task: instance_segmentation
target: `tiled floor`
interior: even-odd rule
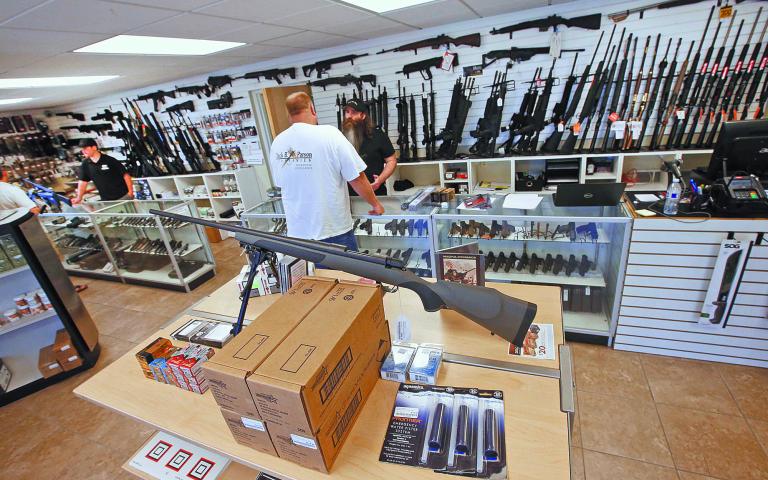
[[[573,436],[572,475],[573,480],[649,480],[768,479],[768,370],[627,353],[585,344],[572,344],[574,350],[578,408]],[[96,368],[0,409],[0,480],[133,479],[119,467],[153,431],[132,420],[79,399],[71,393],[73,389],[175,316],[237,274],[244,262],[236,242],[229,240],[212,246],[218,263],[217,276],[190,294],[106,282],[76,280],[90,286],[81,295],[99,328],[103,353]]]

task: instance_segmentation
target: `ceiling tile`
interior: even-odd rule
[[[253,26],[253,23],[230,19],[190,13],[185,13],[126,32],[134,35],[145,35],[154,36],[187,38],[208,39],[223,32],[227,32]]]
[[[126,3],[145,6],[171,9],[181,11],[191,11],[204,6],[218,3],[219,0],[120,0],[120,3]]]
[[[277,58],[303,52],[309,51],[312,48],[299,48],[284,46],[279,46],[259,44],[255,45],[248,45],[225,51],[217,54],[217,57],[240,57],[263,58]]]
[[[279,37],[285,36],[291,34],[298,33],[302,30],[279,26],[260,23],[252,23],[248,27],[232,31],[211,36],[210,39],[241,42],[248,43],[257,43]]]
[[[343,34],[343,32],[334,30],[333,27],[339,25],[356,21],[360,21],[376,16],[371,13],[341,5],[329,5],[329,6],[312,10],[311,12],[302,12],[294,13],[288,16],[271,20],[271,23],[310,30],[315,30]]]
[[[372,30],[363,34],[356,35],[357,37],[362,39],[382,37],[399,33],[408,32],[417,30],[417,28],[404,25],[400,24],[395,25],[397,26],[383,28],[385,29]]]
[[[546,0],[463,0],[463,2],[482,16],[485,17],[513,12],[525,9],[547,6],[550,3]]]
[[[471,10],[458,0],[443,0],[438,2],[432,2],[428,4],[415,6],[397,10],[390,13],[384,13],[386,17],[401,21],[405,23],[423,28],[441,25],[453,22],[478,18]]]
[[[55,54],[73,50],[109,38],[108,34],[96,34],[65,32],[54,32],[5,28],[0,28],[0,53],[4,54],[39,53]]]
[[[2,2],[2,8],[0,11],[0,23],[29,9],[44,3],[47,0],[6,0]]]
[[[0,73],[8,72],[14,69],[34,63],[48,57],[45,55],[15,54],[9,54],[3,53],[0,57]],[[16,75],[5,75],[7,77],[14,76]]]
[[[370,33],[392,29],[397,32],[411,31],[415,29],[386,18],[377,16],[371,16],[371,17],[348,23],[341,24],[334,28],[333,31],[340,34],[362,38],[371,38]],[[322,31],[323,29],[319,26],[312,29]]]
[[[225,0],[220,3],[207,7],[200,8],[197,12],[212,15],[251,21],[258,21],[272,23],[271,20],[288,16],[300,12],[308,13],[309,10],[327,6],[328,2],[321,0],[281,0],[277,1],[265,0]]]
[[[161,9],[107,2],[98,0],[54,0],[52,3],[19,16],[4,25],[11,27],[55,31],[116,34],[178,14],[174,11]]]
[[[340,45],[352,42],[356,40],[346,37],[319,32],[306,31],[270,40],[266,42],[262,42],[262,44],[269,45],[295,47],[311,49],[317,49]]]

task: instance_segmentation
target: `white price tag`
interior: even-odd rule
[[[258,420],[253,419],[246,417],[241,417],[242,422],[245,427],[263,432],[267,431],[266,430],[263,422]]]
[[[586,286],[585,289],[585,296],[590,296],[591,294],[591,290],[589,286]]]
[[[621,140],[624,136],[624,132],[626,128],[626,121],[615,121],[611,126],[611,130],[614,132],[616,140]]]
[[[393,415],[395,417],[415,419],[419,417],[419,409],[412,407],[403,407],[399,406],[395,408]]]
[[[497,100],[497,107],[502,107],[503,105],[503,99],[499,97]]]
[[[642,127],[642,122],[638,121],[631,122],[631,124],[630,128],[631,128],[632,139],[635,140],[639,139],[640,134]]]
[[[411,320],[406,316],[404,314],[400,314],[397,319],[397,336],[396,341],[402,342],[406,342],[410,341],[411,337]]]
[[[675,113],[676,116],[678,120],[684,120],[685,118],[685,111],[682,109],[678,109]]]
[[[307,448],[317,450],[317,446],[316,442],[312,439],[293,434],[290,434],[291,440],[295,445],[301,446]]]
[[[443,60],[440,68],[445,71],[449,71],[452,69],[454,61],[456,54],[446,51],[443,55]]]
[[[558,132],[564,132],[565,128],[563,123],[558,123],[557,127],[556,127]]]
[[[567,302],[569,298],[569,290],[567,289],[563,289],[563,301]]]

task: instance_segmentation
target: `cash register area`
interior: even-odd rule
[[[767,478],[768,458],[768,370],[620,351],[603,346],[569,342],[574,354],[577,405],[571,451],[572,479],[635,479],[726,480]],[[0,457],[7,460],[0,464],[0,479],[36,479],[135,479],[120,467],[155,431],[132,419],[76,397],[71,391],[169,322],[173,318],[236,276],[245,262],[238,244],[232,239],[212,244],[218,275],[189,294],[96,280],[76,279],[89,287],[80,294],[98,327],[102,353],[95,367],[0,409],[1,440]]]

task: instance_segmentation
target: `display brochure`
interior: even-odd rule
[[[514,345],[510,343],[508,351],[510,355],[543,360],[555,360],[555,354],[554,330],[552,324],[541,324],[533,323],[529,328],[524,340],[522,348]]]
[[[285,293],[300,279],[307,275],[308,269],[308,265],[306,260],[300,259],[286,255],[281,255],[279,261],[279,278],[280,292]]]
[[[396,399],[379,459],[384,462],[431,469],[437,472],[476,478],[506,479],[506,456],[504,426],[504,404],[502,391],[440,386],[401,384]]]
[[[127,462],[125,466],[153,478],[172,480],[216,480],[229,464],[230,460],[223,456],[208,450],[164,432],[158,432]]]
[[[731,310],[751,247],[751,241],[741,240],[722,240],[720,250],[712,274],[707,292],[699,318],[699,325],[706,328],[725,328]]]
[[[466,244],[437,251],[436,258],[437,274],[437,278],[443,280],[472,285],[484,286],[485,282],[485,256],[479,252],[479,246],[477,242]]]

